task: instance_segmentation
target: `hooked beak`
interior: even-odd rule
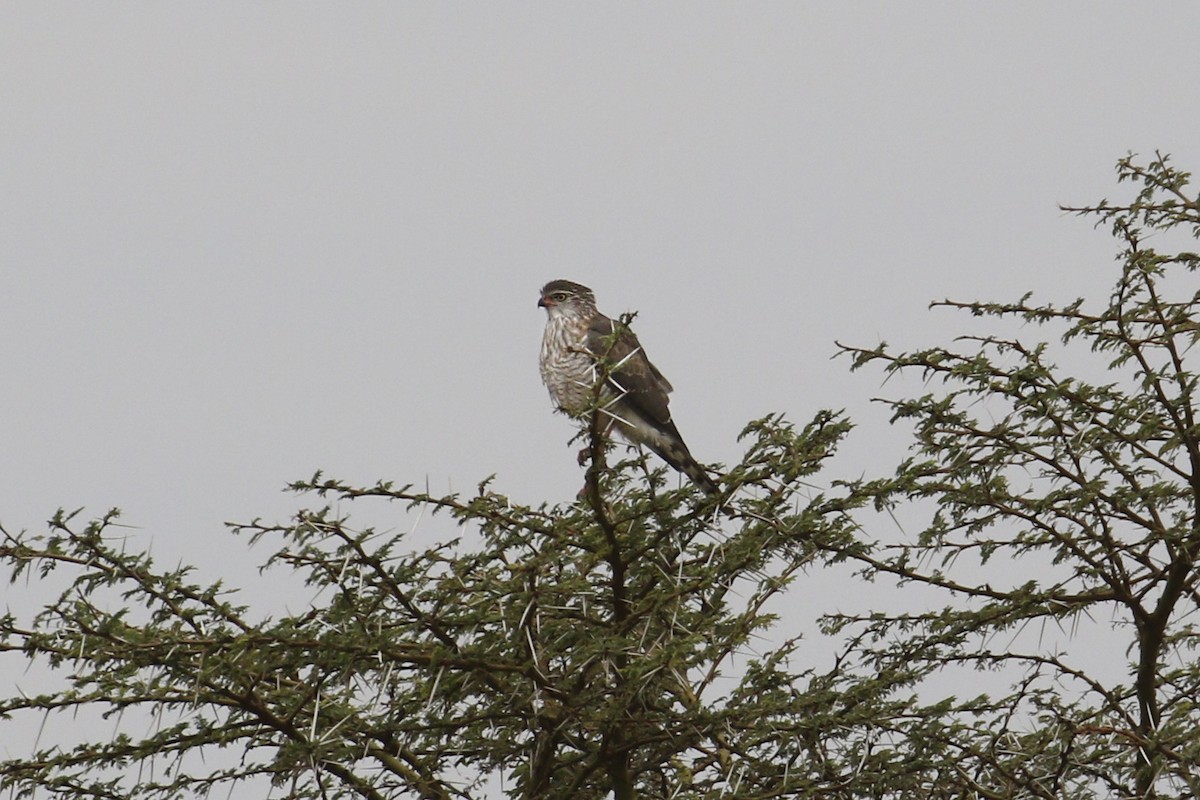
[[[540,297],[537,305],[541,308],[547,308],[552,305],[553,305],[553,301],[549,301],[544,297]]]

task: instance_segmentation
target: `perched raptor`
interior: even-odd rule
[[[609,419],[606,430],[616,429],[630,442],[646,446],[677,470],[685,474],[706,493],[718,493],[718,486],[692,456],[672,420],[668,405],[672,386],[646,356],[634,334],[597,310],[593,293],[589,288],[567,280],[555,280],[543,286],[538,304],[549,313],[540,354],[540,373],[555,405],[567,414],[577,417],[584,415],[596,405]],[[597,400],[595,392],[600,359],[607,365],[608,378]]]

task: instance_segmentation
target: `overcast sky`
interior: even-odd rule
[[[675,420],[700,461],[737,461],[737,434],[749,420],[777,410],[802,423],[821,407],[847,407],[864,424],[836,467],[840,472],[887,471],[903,454],[866,401],[881,391],[878,373],[848,374],[832,342],[910,346],[947,341],[961,320],[926,307],[930,299],[1103,296],[1115,273],[1107,235],[1056,208],[1119,195],[1112,165],[1127,152],[1169,151],[1183,168],[1200,167],[1200,89],[1194,72],[1200,5],[1192,3],[843,3],[811,4],[89,3],[5,2],[0,7],[0,360],[5,378],[0,398],[0,521],[8,530],[39,529],[56,507],[120,508],[162,557],[200,562],[215,577],[240,550],[221,523],[283,517],[296,505],[280,488],[321,468],[348,481],[426,481],[433,490],[470,490],[489,473],[515,502],[568,501],[580,484],[567,421],[554,415],[535,366],[544,316],[535,304],[542,283],[563,277],[591,285],[607,314],[639,310],[636,327],[650,355],[673,383]]]

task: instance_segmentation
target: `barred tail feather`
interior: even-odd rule
[[[720,489],[714,480],[694,458],[671,421],[651,423],[628,407],[621,407],[624,417],[614,415],[615,427],[623,437],[633,443],[646,446],[676,470],[684,474],[705,493],[712,495],[720,493]]]
[[[688,477],[695,485],[707,494],[712,495],[720,493],[719,487],[699,463],[692,456],[680,439],[678,442],[666,441],[661,448],[654,448],[657,453],[671,466]]]

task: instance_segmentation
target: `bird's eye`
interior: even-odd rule
[[[565,292],[556,292],[550,297],[557,302],[562,302],[568,299],[569,295]]]

